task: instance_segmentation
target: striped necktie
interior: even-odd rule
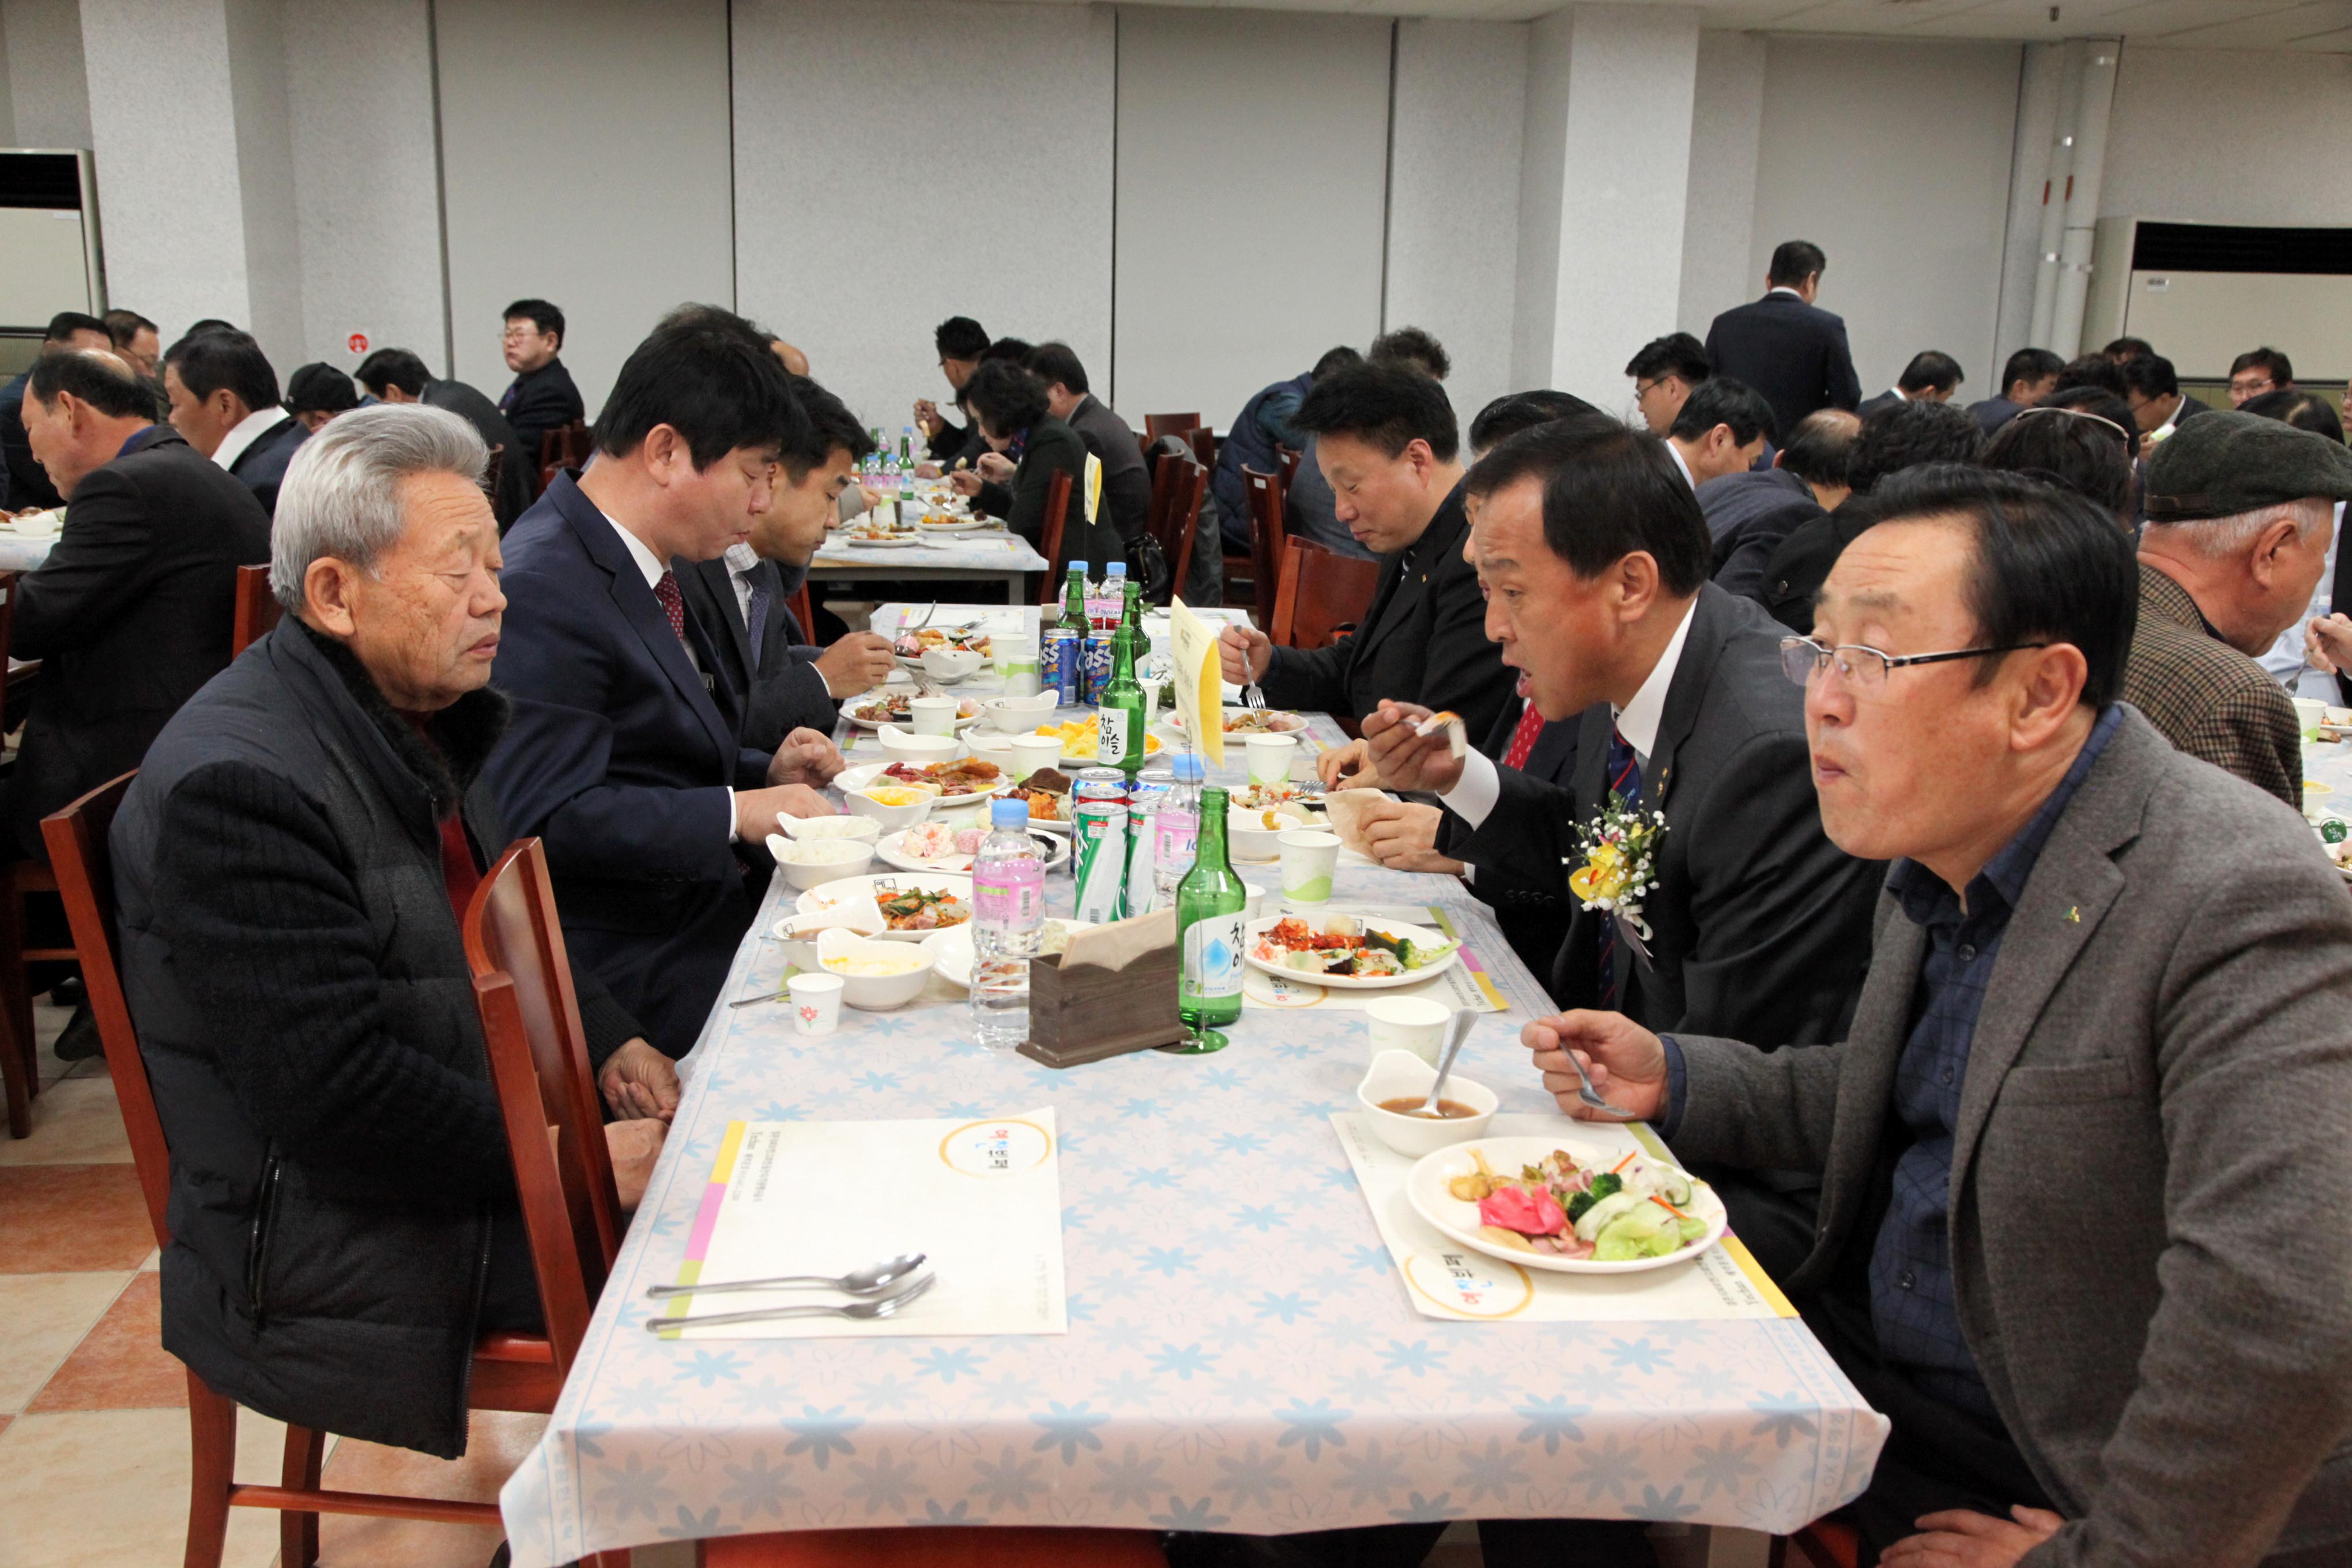
[[[755,577],[746,579],[749,591],[746,610],[747,628],[752,673],[756,675],[760,666],[768,615],[773,596],[763,584]]]
[[[1643,778],[1637,752],[1614,726],[1605,765],[1609,791],[1631,805],[1639,799]],[[1613,914],[1603,914],[1599,958],[1599,1003],[1601,1010],[1615,1010],[1618,1005],[1615,963],[1617,943],[1617,923]]]

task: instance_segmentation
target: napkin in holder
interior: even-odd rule
[[[1017,1051],[1049,1067],[1063,1068],[1181,1042],[1187,1034],[1177,1013],[1178,960],[1175,910],[1170,909],[1134,919],[1073,931],[1066,952],[1030,960],[1030,1037]]]

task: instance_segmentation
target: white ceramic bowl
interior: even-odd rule
[[[1442,1121],[1423,1119],[1380,1109],[1380,1101],[1405,1098],[1424,1099],[1436,1076],[1434,1068],[1410,1051],[1390,1050],[1376,1056],[1358,1089],[1358,1100],[1376,1135],[1392,1150],[1415,1159],[1452,1144],[1482,1136],[1500,1103],[1492,1089],[1454,1073],[1447,1078],[1442,1098],[1465,1104],[1479,1113],[1471,1117]]]
[[[1279,839],[1280,832],[1317,826],[1304,813],[1287,806],[1272,808],[1284,826],[1275,830],[1264,826],[1264,811],[1234,809],[1228,814],[1228,840],[1231,858],[1237,862],[1269,864],[1278,861],[1280,853]]]
[[[915,943],[882,942],[835,930],[822,933],[816,944],[820,969],[845,980],[844,1001],[850,1007],[871,1011],[891,1010],[908,1005],[922,992],[932,968],[932,955]],[[873,966],[887,971],[882,973],[858,973],[850,972],[856,966]]]
[[[943,680],[960,680],[976,672],[983,662],[983,655],[973,649],[941,647],[928,649],[921,655],[919,662],[928,674]]]
[[[953,736],[919,735],[887,725],[877,732],[884,755],[890,761],[921,765],[946,762],[953,759],[961,748],[961,742]]]
[[[896,832],[915,826],[928,817],[940,794],[934,786],[901,784],[894,781],[886,784],[877,784],[867,791],[851,792],[845,797],[853,813],[876,820],[883,832]],[[903,792],[920,797],[913,804],[893,804],[876,798],[875,790],[897,794]]]
[[[803,818],[785,815],[779,817],[785,837],[796,841],[850,839],[872,843],[881,835],[882,825],[870,816],[839,815]]]
[[[814,839],[791,842],[772,835],[769,847],[792,888],[804,890],[835,879],[866,874],[870,868],[875,856],[875,845],[851,838]]]
[[[999,698],[985,703],[985,710],[996,729],[1010,735],[1032,731],[1054,711],[1058,703],[1058,692],[1046,690],[1025,696]]]

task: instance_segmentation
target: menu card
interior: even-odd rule
[[[1193,613],[1180,597],[1172,597],[1171,610],[1171,631],[1175,674],[1171,695],[1192,747],[1206,756],[1213,767],[1224,765],[1221,663],[1218,648],[1218,628]]]
[[[1412,1207],[1405,1179],[1416,1162],[1381,1142],[1363,1112],[1346,1112],[1330,1117],[1411,1302],[1422,1316],[1454,1321],[1663,1321],[1793,1318],[1797,1311],[1736,1237],[1729,1234],[1686,1264],[1624,1274],[1570,1274],[1527,1268],[1464,1247],[1433,1227]],[[1647,1127],[1568,1121],[1559,1115],[1496,1114],[1486,1130],[1490,1137],[1547,1136],[1571,1127],[1574,1139],[1584,1146],[1618,1146],[1664,1160],[1672,1158]]]
[[[1060,1333],[1067,1331],[1055,1112],[1046,1108],[1013,1116],[978,1120],[730,1123],[695,1220],[677,1284],[809,1275],[835,1277],[905,1253],[925,1253],[937,1280],[923,1296],[886,1318],[802,1317],[662,1331],[663,1339],[806,1338]],[[803,1288],[673,1297],[667,1315],[673,1318],[777,1307],[841,1303],[851,1299],[835,1292]]]

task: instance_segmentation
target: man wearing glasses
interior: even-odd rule
[[[498,405],[517,436],[523,459],[536,475],[545,435],[584,418],[584,400],[559,356],[567,327],[562,310],[544,300],[526,299],[514,301],[503,314],[502,355],[515,377]]]
[[[2352,1559],[2352,1236],[2329,1220],[2352,1201],[2352,906],[2306,826],[2244,783],[2179,753],[2132,708],[2118,702],[2138,587],[2127,540],[2093,503],[2019,477],[1946,466],[1892,480],[1877,523],[1846,548],[1823,586],[1812,637],[1788,639],[1789,674],[1803,682],[1814,781],[1830,837],[1853,856],[1892,861],[1861,1005],[1840,1042],[1765,1055],[1728,1039],[1654,1033],[1618,1015],[1573,1011],[1522,1033],[1565,1110],[1582,1117],[1570,1051],[1613,1103],[1655,1122],[1683,1157],[1822,1172],[1821,1218],[1805,1257],[1768,1263],[1892,1434],[1855,1513],[1871,1556],[1896,1568],[2113,1565],[2116,1568],[2315,1568]]]

